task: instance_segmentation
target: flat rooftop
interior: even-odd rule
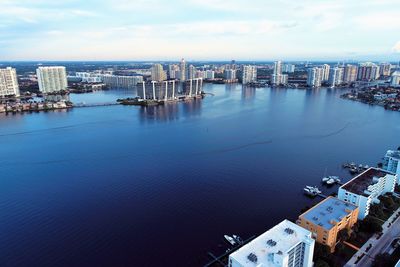
[[[334,225],[330,222],[334,221],[337,223],[357,208],[355,205],[345,202],[334,197],[329,197],[324,200],[301,215],[300,218],[303,218],[313,223],[322,227],[327,230],[330,230]]]
[[[391,157],[397,159],[399,159],[400,161],[400,151],[398,150],[394,151],[396,150],[391,150],[387,151],[386,155],[387,157]]]
[[[395,175],[392,173],[381,169],[373,168],[369,168],[369,169],[358,175],[348,182],[342,186],[340,187],[347,191],[356,194],[365,196],[369,196],[364,191],[368,189],[369,186],[375,183],[374,178],[374,177],[379,178],[385,177],[387,175]]]
[[[243,266],[261,266],[265,267],[269,266],[271,267],[276,265],[269,256],[271,253],[278,254],[285,253],[300,242],[306,240],[311,240],[311,232],[287,220],[285,220],[280,223],[261,235],[257,237],[250,242],[231,254],[230,257],[233,258]],[[249,255],[255,255],[257,259],[256,261],[252,261],[249,259]]]

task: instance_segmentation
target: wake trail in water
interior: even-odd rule
[[[325,138],[340,134],[342,132],[347,129],[350,125],[351,123],[349,122],[347,123],[346,124],[346,125],[336,131],[326,134],[310,135],[306,135],[303,137],[316,139],[321,138]]]
[[[272,140],[265,140],[267,141],[262,141],[250,143],[238,146],[221,149],[217,150],[208,151],[206,152],[196,153],[193,155],[201,155],[216,154],[225,153],[240,150],[250,147],[255,146],[270,144],[272,143]]]

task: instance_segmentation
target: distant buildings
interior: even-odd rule
[[[274,64],[274,69],[271,81],[271,84],[276,85],[283,85],[288,83],[288,75],[286,74],[282,74],[282,62],[280,61],[276,61]]]
[[[121,88],[128,88],[136,86],[139,83],[143,82],[143,77],[141,76],[121,76],[104,74],[100,74],[99,76],[104,84],[105,84],[110,87]]]
[[[88,72],[76,72],[74,76],[80,78],[81,82],[88,83],[100,83],[102,82],[101,77],[100,77],[96,74]],[[70,77],[71,76],[68,76],[68,80]]]
[[[301,215],[297,221],[297,224],[306,229],[312,232],[312,237],[319,243],[328,246],[331,252],[334,252],[337,242],[339,232],[345,228],[348,232],[357,221],[358,213],[358,207],[354,205],[333,197],[328,197]]]
[[[379,78],[379,66],[376,65],[376,64],[369,62],[365,63],[363,63],[359,64],[358,71],[357,79],[363,81],[371,81]]]
[[[205,79],[215,79],[215,72],[212,70],[206,70],[205,73]]]
[[[392,74],[391,79],[391,86],[396,86],[394,87],[400,86],[400,71],[396,71]]]
[[[62,66],[50,66],[48,67],[39,67],[36,71],[37,76],[39,85],[39,88],[42,93],[51,93],[66,90],[68,85],[67,82],[66,68]]]
[[[282,67],[282,73],[294,73],[295,69],[295,65],[293,64],[283,64]]]
[[[307,69],[307,86],[312,87],[320,87],[322,83],[324,76],[324,72],[323,68],[315,67],[313,68],[311,68]]]
[[[379,66],[379,75],[382,76],[386,76],[386,77],[390,76],[391,72],[391,64],[389,63],[380,63]]]
[[[329,80],[330,74],[330,65],[326,64],[325,63],[322,67],[323,71],[323,75],[322,82],[325,82]]]
[[[180,63],[180,75],[179,79],[182,81],[185,81],[187,78],[187,67],[186,63],[184,59],[182,59]]]
[[[342,84],[343,80],[343,76],[344,70],[343,68],[335,67],[330,70],[330,72],[328,82],[328,84],[332,87],[334,87]]]
[[[189,66],[188,77],[186,78],[190,79],[194,79],[196,78],[196,74],[197,70],[195,66],[193,65],[191,65]]]
[[[352,65],[348,64],[349,65],[346,65],[344,69],[343,82],[349,84],[350,84],[356,81],[357,79],[358,68],[356,65]]]
[[[400,152],[399,150],[395,151],[393,150],[388,150],[384,158],[383,167],[383,169],[397,174],[397,184],[400,184]]]
[[[243,65],[243,70],[242,83],[245,84],[253,83],[257,81],[257,70],[256,66],[246,65],[244,67]]]
[[[345,184],[340,187],[338,191],[338,198],[344,201],[358,206],[359,210],[358,219],[364,219],[369,213],[369,208],[372,203],[379,203],[379,196],[389,192],[393,192],[397,180],[396,176],[392,173],[379,169],[371,168],[355,177],[351,180]]]
[[[151,80],[154,81],[163,81],[167,79],[167,76],[164,70],[163,71],[163,66],[160,64],[154,64],[151,69]]]
[[[225,81],[232,82],[237,80],[236,74],[236,70],[234,69],[225,69],[224,72],[224,77]]]
[[[168,66],[168,74],[170,79],[179,79],[180,77],[180,70],[179,65],[175,64],[172,64]]]
[[[20,94],[18,82],[17,78],[16,69],[9,67],[1,69],[0,70],[0,97],[11,96],[20,96]]]
[[[269,267],[313,267],[313,254],[315,242],[311,237],[311,232],[287,220],[285,220],[280,223],[231,254],[229,257],[229,267],[254,267],[258,266]]]

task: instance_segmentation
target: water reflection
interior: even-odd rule
[[[162,121],[163,122],[174,121],[179,119],[179,114],[178,103],[168,103],[168,104],[157,106],[150,106],[140,107],[139,115],[139,119],[141,123],[148,122]]]
[[[254,100],[256,95],[256,88],[252,87],[244,86],[242,88],[242,102],[249,102]]]

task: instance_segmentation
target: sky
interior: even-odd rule
[[[7,0],[0,0],[0,61],[12,60],[177,60],[184,58],[191,60],[384,60],[400,61],[400,0],[216,0]]]

